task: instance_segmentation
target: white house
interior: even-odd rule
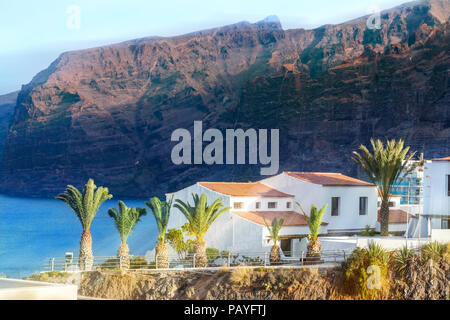
[[[200,182],[174,193],[167,194],[167,197],[173,196],[174,201],[178,199],[192,203],[192,194],[199,194],[203,193],[207,195],[209,204],[221,197],[223,205],[232,208],[220,216],[212,225],[204,237],[208,247],[213,247],[222,250],[229,250],[235,252],[266,252],[270,250],[272,244],[268,237],[269,233],[265,224],[271,225],[273,218],[284,218],[285,222],[280,232],[280,245],[285,253],[293,251],[299,251],[299,239],[307,235],[309,231],[305,217],[294,209],[295,204],[293,195],[277,190],[259,182],[242,183],[226,182]],[[168,229],[173,228],[179,228],[187,221],[181,212],[176,208],[172,208]],[[326,233],[326,223],[323,223],[321,232]]]
[[[323,220],[328,223],[327,230],[327,234],[355,234],[362,230],[368,225],[372,228],[376,228],[377,214],[377,187],[373,184],[337,173],[307,172],[284,172],[275,176],[262,180],[261,182],[275,189],[293,194],[295,198],[302,206],[305,211],[308,212],[312,204],[320,208],[327,203],[328,206]]]
[[[445,234],[447,234],[447,241],[450,240],[450,156],[444,158],[434,159],[429,163],[426,164],[424,174],[424,188],[423,211],[420,216],[420,222],[414,232],[414,237],[419,237],[419,224],[420,226],[420,237],[433,237],[433,233],[437,234],[441,237]]]

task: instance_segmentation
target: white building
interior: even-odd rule
[[[431,162],[426,164],[424,172],[424,188],[423,211],[420,216],[420,224],[416,227],[413,236],[418,238],[419,234],[419,225],[420,225],[420,237],[433,237],[433,233],[438,234],[441,236],[445,234],[450,238],[450,210],[450,155],[449,157],[431,160]]]
[[[304,210],[308,213],[312,203],[319,208],[328,204],[323,220],[328,223],[327,230],[329,234],[354,234],[360,232],[368,225],[372,228],[376,228],[377,214],[377,187],[373,184],[337,173],[301,172],[284,172],[280,174],[263,180],[260,182],[281,191],[292,193],[297,201],[301,204]]]
[[[174,193],[166,195],[193,204],[192,194],[206,194],[209,204],[221,197],[223,205],[231,208],[216,220],[205,235],[205,239],[209,247],[236,252],[268,252],[272,246],[264,220],[270,225],[274,218],[284,218],[285,222],[280,232],[280,245],[285,255],[292,254],[296,255],[305,249],[306,241],[298,241],[309,234],[307,223],[296,202],[297,200],[308,214],[312,204],[320,208],[328,204],[321,228],[321,235],[353,234],[358,233],[368,225],[372,228],[376,228],[377,216],[377,187],[373,184],[336,173],[284,172],[278,175],[257,182],[243,183],[221,182],[200,182]],[[172,208],[171,215],[168,228],[180,228],[187,220],[177,208]]]
[[[304,216],[294,209],[295,204],[293,195],[277,190],[259,182],[244,183],[216,182],[200,182],[172,194],[167,194],[167,198],[173,195],[174,202],[177,199],[193,204],[192,194],[207,194],[209,204],[221,197],[223,205],[232,208],[221,215],[212,225],[204,237],[208,247],[213,247],[222,250],[229,250],[235,252],[268,252],[272,246],[264,219],[269,226],[274,218],[284,218],[285,222],[280,232],[281,240],[280,246],[286,254],[295,251],[299,251],[299,239],[310,233]],[[176,208],[172,208],[168,229],[179,228],[187,221],[181,212]],[[326,223],[323,223],[321,231],[326,234]]]

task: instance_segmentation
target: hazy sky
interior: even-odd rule
[[[284,29],[301,28],[312,28],[329,23],[339,23],[371,13],[374,7],[386,9],[408,1],[404,0],[257,0],[228,0],[224,1],[202,0],[84,0],[0,0],[0,95],[20,89],[21,85],[29,82],[36,73],[45,68],[62,52],[113,43],[136,38],[156,35],[161,36],[171,36],[243,21],[256,22],[270,15],[277,15],[280,19]],[[77,15],[78,11],[80,19],[78,24]]]

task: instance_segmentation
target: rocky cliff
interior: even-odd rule
[[[17,98],[18,92],[15,92],[0,96],[0,162],[1,160],[5,141],[8,134],[9,125],[13,116]],[[1,161],[0,165],[1,167]]]
[[[64,189],[66,184],[82,185],[91,176],[99,184],[108,186],[115,195],[133,197],[145,197],[179,189],[199,180],[247,180],[260,178],[258,167],[217,165],[175,166],[170,159],[170,152],[175,143],[170,142],[171,133],[178,128],[192,129],[194,120],[202,120],[205,128],[280,128],[280,170],[338,171],[358,176],[357,168],[350,159],[351,152],[371,138],[402,137],[415,149],[430,157],[448,155],[450,150],[449,39],[449,1],[433,0],[407,4],[381,13],[381,29],[368,29],[365,17],[339,25],[328,25],[312,30],[283,30],[278,20],[272,17],[254,24],[246,22],[171,38],[145,38],[100,48],[64,53],[20,91],[3,153],[1,192],[34,196],[52,196]]]

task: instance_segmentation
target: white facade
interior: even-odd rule
[[[246,212],[250,211],[255,212],[262,211],[267,212],[274,211],[293,211],[294,201],[293,197],[272,197],[250,196],[231,196],[214,191],[198,183],[179,191],[165,195],[168,197],[173,196],[173,202],[177,199],[193,204],[192,194],[204,194],[208,197],[208,205],[220,197],[225,207],[232,207],[224,213],[211,225],[205,236],[207,246],[219,249],[220,251],[225,250],[236,252],[268,252],[273,244],[268,238],[269,233],[265,225],[258,224],[231,212]],[[188,221],[177,208],[172,207],[168,229],[179,228]],[[280,232],[280,236],[287,236],[306,235],[310,232],[307,226],[284,226]],[[276,203],[275,208],[269,207],[269,203]],[[294,240],[299,240],[294,238],[291,246],[295,246]],[[271,221],[266,221],[270,224]]]
[[[357,232],[364,229],[368,224],[371,228],[375,228],[377,219],[377,190],[376,186],[326,186],[305,181],[293,177],[285,173],[280,174],[263,180],[261,182],[271,187],[281,191],[293,194],[295,198],[302,206],[308,214],[312,204],[320,209],[326,204],[328,204],[323,220],[328,223],[327,230],[329,234],[347,232]],[[339,197],[339,213],[336,217],[331,215],[332,203],[331,205],[332,197]],[[367,212],[365,215],[360,215],[359,211],[360,197],[368,197]]]
[[[419,231],[421,237],[431,237],[433,229],[450,229],[450,189],[449,185],[450,177],[450,157],[442,159],[435,159],[425,165],[424,178],[424,190],[423,211],[420,217],[420,222],[414,232],[415,237],[419,236]]]

